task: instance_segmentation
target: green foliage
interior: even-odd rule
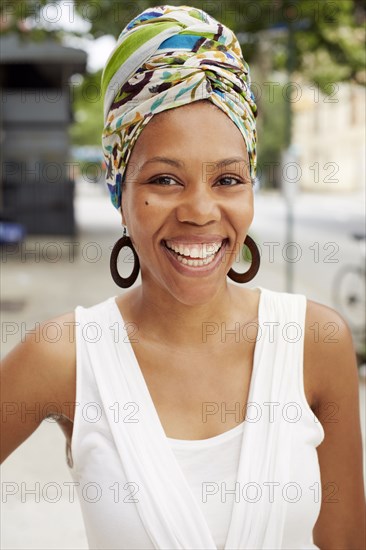
[[[363,0],[263,0],[255,2],[251,0],[190,0],[186,3],[181,0],[169,0],[168,4],[175,5],[187,4],[202,9],[231,28],[238,36],[246,60],[251,64],[264,66],[257,83],[263,82],[273,70],[289,69],[302,75],[303,79],[315,83],[324,93],[330,93],[332,88],[329,83],[340,81],[351,81],[365,85],[365,6]],[[117,38],[125,26],[144,9],[162,4],[156,0],[74,0],[74,6],[68,4],[73,16],[77,14],[89,24],[88,36],[96,38],[108,34]],[[17,32],[23,40],[40,40],[50,35],[60,41],[67,35],[86,36],[71,27],[66,31],[56,23],[30,25],[27,19],[33,16],[39,21],[39,12],[51,0],[14,0],[0,3],[3,32]],[[74,109],[76,121],[71,130],[73,144],[99,144],[102,128],[102,100],[90,100],[87,92],[92,85],[100,85],[100,71],[94,75],[86,75],[82,86],[74,88]],[[269,158],[278,158],[279,152],[285,143],[284,128],[286,121],[286,112],[281,90],[277,89],[272,104],[265,99],[259,105],[262,120],[258,122],[266,129],[259,137],[261,143],[259,163],[263,167]]]
[[[260,109],[261,115],[258,121],[258,140],[260,144],[258,155],[258,166],[257,171],[260,178],[262,187],[279,187],[278,170],[275,168],[280,165],[281,159],[281,153],[284,149],[286,145],[286,129],[285,125],[286,115],[286,103],[282,85],[272,86],[267,93],[263,94],[263,98],[260,104]]]
[[[245,57],[250,63],[255,58],[259,41],[264,38],[272,42],[273,68],[278,70],[285,67],[287,62],[286,31],[291,25],[294,33],[294,46],[291,52],[293,60],[293,69],[302,73],[307,79],[316,83],[322,88],[327,81],[350,80],[365,85],[365,3],[361,0],[264,0],[256,2],[252,0],[189,0],[188,4],[204,10],[231,28],[239,35]],[[77,14],[90,24],[90,35],[95,38],[108,34],[117,38],[127,23],[145,9],[162,3],[154,0],[74,0],[74,6],[67,7],[73,15]],[[38,40],[49,34],[60,40],[66,34],[81,35],[71,28],[67,32],[60,29],[57,23],[49,23],[46,28],[35,27],[25,32],[23,21],[32,14],[36,14],[51,0],[13,0],[0,4],[0,13],[3,17],[2,32],[16,31],[21,34],[23,39],[27,37]],[[182,0],[168,0],[170,5],[182,5]]]
[[[103,126],[103,103],[101,95],[100,86],[101,76],[102,70],[92,74],[87,73],[83,78],[81,83],[77,83],[72,86],[74,102],[73,102],[75,123],[70,126],[70,136],[73,145],[100,145]]]

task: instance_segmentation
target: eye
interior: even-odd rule
[[[234,186],[240,184],[244,184],[245,182],[241,179],[236,177],[230,176],[225,176],[218,181],[221,182],[228,182],[228,183],[224,183],[223,186]],[[233,181],[236,182],[233,184],[229,184]]]
[[[177,183],[172,177],[166,176],[160,176],[156,178],[149,181],[149,183],[156,183],[159,185],[171,186],[172,184],[166,182],[172,182]],[[164,182],[166,183],[161,183]]]

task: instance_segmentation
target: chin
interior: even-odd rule
[[[182,304],[189,306],[202,306],[211,302],[216,296],[219,290],[223,286],[213,283],[215,282],[208,283],[202,279],[197,279],[193,281],[190,277],[186,282],[175,286],[174,290],[171,288],[168,289],[171,295]]]

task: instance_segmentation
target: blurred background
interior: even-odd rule
[[[0,82],[1,104],[0,221],[2,358],[38,323],[82,305],[86,307],[122,292],[110,279],[109,254],[122,231],[120,217],[110,201],[104,178],[105,166],[101,146],[103,111],[100,84],[102,69],[122,29],[143,10],[158,4],[150,1],[76,0],[3,0],[0,9]],[[352,330],[359,369],[362,432],[365,444],[365,310],[365,5],[361,0],[191,1],[187,4],[202,9],[234,30],[251,69],[252,87],[258,106],[258,178],[255,188],[255,216],[250,232],[261,252],[261,267],[252,285],[301,294],[340,311]],[[54,422],[45,422],[2,466],[2,480],[15,485],[3,503],[2,548],[87,548],[78,501],[71,502],[66,483],[72,481],[66,465],[64,436]],[[36,484],[56,483],[63,489],[60,497],[41,498],[39,502],[31,495],[23,494],[21,483],[30,488]],[[245,249],[233,269],[245,271],[250,260]],[[132,269],[131,258],[120,256],[120,271],[127,275]],[[183,3],[170,0],[170,6]]]

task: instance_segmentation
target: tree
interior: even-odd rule
[[[85,77],[79,79],[73,86],[73,106],[75,122],[70,128],[70,134],[72,145],[97,145],[101,144],[101,137],[103,126],[103,103],[100,88],[102,69],[94,73],[85,75]]]
[[[351,81],[365,86],[365,7],[362,0],[294,0],[190,0],[187,4],[202,9],[231,28],[236,33],[241,44],[245,59],[253,66],[256,83],[261,86],[275,70],[284,71],[289,64],[289,54],[293,72],[301,75],[303,79],[314,83],[326,94],[332,91],[330,84],[337,81]],[[18,32],[23,40],[41,40],[47,35],[61,42],[67,36],[87,36],[95,38],[108,34],[117,38],[127,23],[148,7],[152,7],[164,3],[157,0],[73,0],[63,0],[58,12],[56,2],[48,0],[4,0],[0,7],[3,32]],[[102,114],[102,97],[92,99],[88,96],[94,88],[100,86],[101,71],[94,74],[86,74],[81,85],[74,88],[74,108],[76,121],[71,130],[73,144],[100,144],[103,123]],[[272,102],[258,97],[259,111],[262,115],[258,121],[261,134],[261,147],[259,153],[259,165],[263,170],[266,163],[277,161],[288,140],[286,133],[286,107],[281,88],[277,88]],[[66,31],[57,22],[61,9],[66,11],[70,21],[76,20],[76,14],[89,24],[89,30],[82,32],[71,24]],[[169,5],[181,5],[182,0],[169,0]],[[292,34],[289,48],[288,33],[290,25]],[[42,8],[45,16],[42,24]]]
[[[278,31],[285,31],[292,22],[294,30],[294,70],[303,73],[307,79],[316,83],[325,91],[326,83],[345,80],[365,85],[365,5],[361,0],[263,0],[255,2],[251,0],[190,0],[189,5],[203,9],[239,34],[245,58],[252,63],[258,49],[258,40],[264,38],[260,31],[268,30],[273,36],[273,65],[275,69],[285,68],[287,53],[285,32],[278,36]],[[40,40],[50,34],[57,40],[62,40],[67,35],[81,36],[85,34],[70,26],[69,30],[62,29],[58,23],[61,13],[66,14],[71,22],[77,14],[90,25],[89,36],[96,38],[108,34],[117,38],[126,24],[146,8],[160,5],[160,1],[142,0],[59,0],[59,11],[55,1],[45,0],[3,0],[0,7],[3,32],[17,32],[25,39]],[[170,5],[180,5],[182,0],[169,0]],[[46,19],[42,26],[42,9]]]

